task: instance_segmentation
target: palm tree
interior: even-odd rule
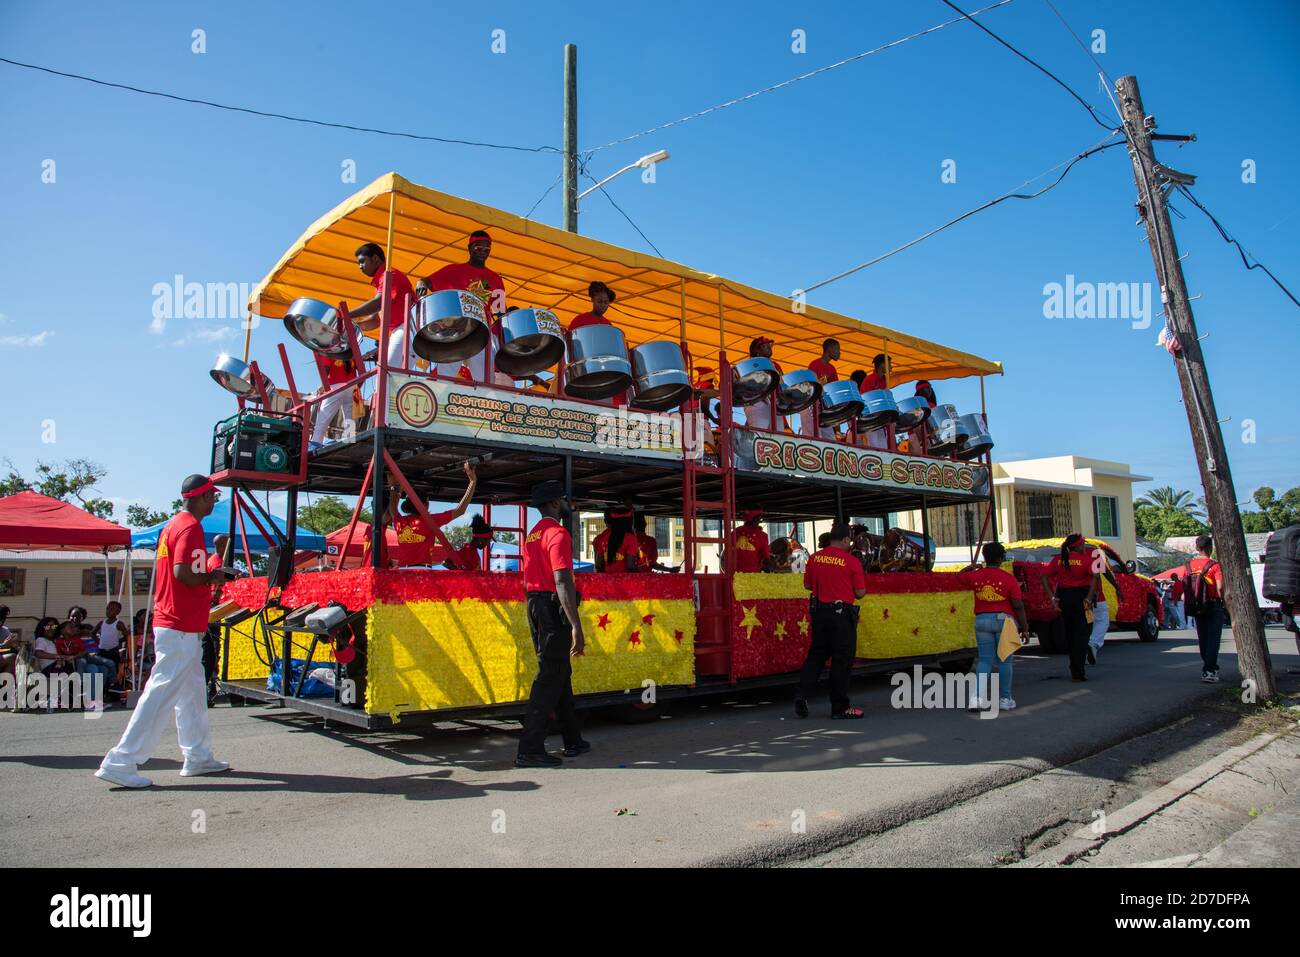
[[[1158,509],[1181,512],[1198,520],[1203,520],[1204,514],[1202,508],[1191,491],[1173,489],[1170,485],[1151,490],[1136,501],[1136,505],[1148,505]]]

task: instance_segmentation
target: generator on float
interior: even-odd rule
[[[214,431],[212,457],[212,473],[228,470],[274,473],[292,473],[298,470],[302,432],[301,418],[293,415],[272,413],[261,410],[242,410],[235,415],[216,424]]]

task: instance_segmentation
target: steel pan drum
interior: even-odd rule
[[[566,373],[565,393],[576,397],[588,399],[607,399],[625,391],[632,383],[632,366],[629,359],[624,335],[617,327],[605,325],[590,325],[571,331],[569,341],[569,358]]]
[[[858,416],[862,412],[863,404],[862,397],[856,384],[850,380],[842,380],[828,383],[823,386],[820,404],[819,425],[823,427],[833,427]]]
[[[967,438],[956,451],[956,457],[965,460],[977,459],[992,448],[994,443],[988,432],[984,416],[979,413],[972,413],[960,417],[961,430],[967,433]]]
[[[635,406],[656,411],[663,411],[675,408],[692,397],[693,392],[679,343],[670,341],[652,341],[633,348],[631,354],[635,392]]]
[[[310,298],[299,298],[292,303],[286,313],[283,320],[287,330],[295,339],[312,350],[328,355],[340,355],[349,352],[349,343],[339,315],[335,308],[322,301]]]
[[[810,407],[821,397],[822,387],[815,373],[809,369],[793,370],[782,376],[776,400],[777,412],[783,415],[794,414]]]
[[[508,313],[501,320],[501,342],[494,360],[497,369],[515,377],[529,375],[553,367],[564,355],[563,331],[556,316],[547,310],[527,308]]]
[[[241,360],[221,353],[210,373],[211,377],[221,386],[236,395],[245,396],[251,394],[254,390],[251,367]]]
[[[431,362],[449,362],[463,360],[476,355],[485,348],[490,334],[483,302],[475,294],[462,290],[444,290],[433,292],[412,306],[412,316],[420,325],[412,345],[417,355]]]
[[[893,396],[889,390],[871,390],[861,394],[864,407],[857,421],[858,430],[873,431],[884,427],[896,421],[898,417],[898,409]]]
[[[921,426],[929,417],[931,412],[928,402],[923,396],[913,395],[897,401],[898,418],[895,424],[898,431],[909,432]]]
[[[754,404],[768,397],[778,386],[780,377],[772,360],[764,357],[750,357],[736,364],[734,368],[733,383],[733,405],[738,406],[746,406]]]
[[[948,404],[940,404],[934,408],[928,421],[929,434],[927,446],[931,452],[940,455],[948,455],[956,452],[969,436],[964,432],[955,406]]]

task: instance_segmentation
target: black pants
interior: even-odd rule
[[[1085,676],[1087,650],[1092,627],[1087,619],[1083,604],[1089,592],[1089,585],[1080,587],[1058,588],[1057,593],[1069,655],[1070,671],[1073,678],[1080,678]]]
[[[1225,607],[1222,601],[1212,601],[1196,616],[1195,623],[1199,648],[1203,663],[1203,670],[1215,673],[1219,672],[1218,657],[1225,617]]]
[[[218,650],[218,645],[220,638],[220,627],[216,625],[210,625],[202,640],[202,660],[205,678],[205,686],[210,693],[214,690],[215,684]]]
[[[824,661],[829,657],[831,661],[829,694],[832,714],[841,713],[850,706],[849,695],[850,675],[856,647],[856,621],[847,607],[839,612],[823,607],[812,613],[810,649],[801,670],[798,693],[805,699],[814,694]]]
[[[576,746],[581,740],[581,729],[575,708],[571,680],[571,658],[572,628],[555,592],[529,592],[527,596],[527,613],[532,640],[538,658],[538,673],[532,685],[518,751],[519,755],[534,755],[545,751],[545,739],[552,711],[559,722],[565,747]]]

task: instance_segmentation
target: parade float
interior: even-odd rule
[[[844,382],[821,383],[806,367],[828,337],[841,342],[841,368],[869,367],[876,353],[888,355],[890,383],[981,376],[1000,374],[1001,365],[898,332],[435,191],[388,173],[313,223],[254,290],[243,357],[221,356],[211,376],[236,395],[237,409],[213,428],[213,477],[232,492],[230,538],[238,550],[250,523],[265,535],[278,532],[257,493],[283,492],[289,519],[267,561],[267,575],[233,580],[223,592],[221,686],[235,698],[270,702],[366,728],[522,711],[535,668],[519,572],[463,571],[387,567],[384,522],[361,523],[363,506],[379,516],[397,491],[428,521],[428,502],[455,501],[464,490],[463,462],[476,463],[475,503],[495,530],[526,534],[528,490],[543,479],[562,482],[576,508],[592,512],[628,501],[646,515],[682,517],[686,565],[679,573],[577,574],[588,651],[573,662],[579,705],[632,704],[647,713],[675,697],[791,682],[808,649],[808,600],[799,574],[737,574],[730,542],[741,506],[761,508],[768,521],[853,520],[854,547],[870,574],[858,630],[858,674],[921,664],[965,666],[973,655],[973,597],[952,574],[935,572],[926,518],[931,507],[976,503],[985,514],[982,539],[996,537],[985,416]],[[511,311],[492,317],[472,293],[438,289],[392,316],[386,295],[372,343],[349,320],[348,311],[376,292],[353,256],[359,244],[373,240],[385,250],[387,263],[414,279],[464,259],[465,236],[481,228],[492,234],[492,265],[504,278]],[[311,571],[294,546],[296,509],[314,493],[356,497],[350,524]],[[350,358],[360,375],[307,392],[296,382],[289,352]],[[561,319],[582,311],[593,278],[619,289],[613,324],[565,333]],[[308,444],[308,432],[322,402],[347,390],[354,415],[327,445]],[[389,365],[389,336],[398,330],[414,348],[402,365]],[[890,514],[918,510],[921,533],[888,529]],[[497,373],[473,382],[448,370],[474,360]],[[721,570],[697,568],[703,549],[721,549]],[[771,359],[747,354],[757,336],[775,341]],[[333,694],[308,695],[312,674],[326,679]],[[364,536],[364,565],[347,561],[357,536]],[[282,320],[288,341],[274,342],[253,327],[279,329]]]

